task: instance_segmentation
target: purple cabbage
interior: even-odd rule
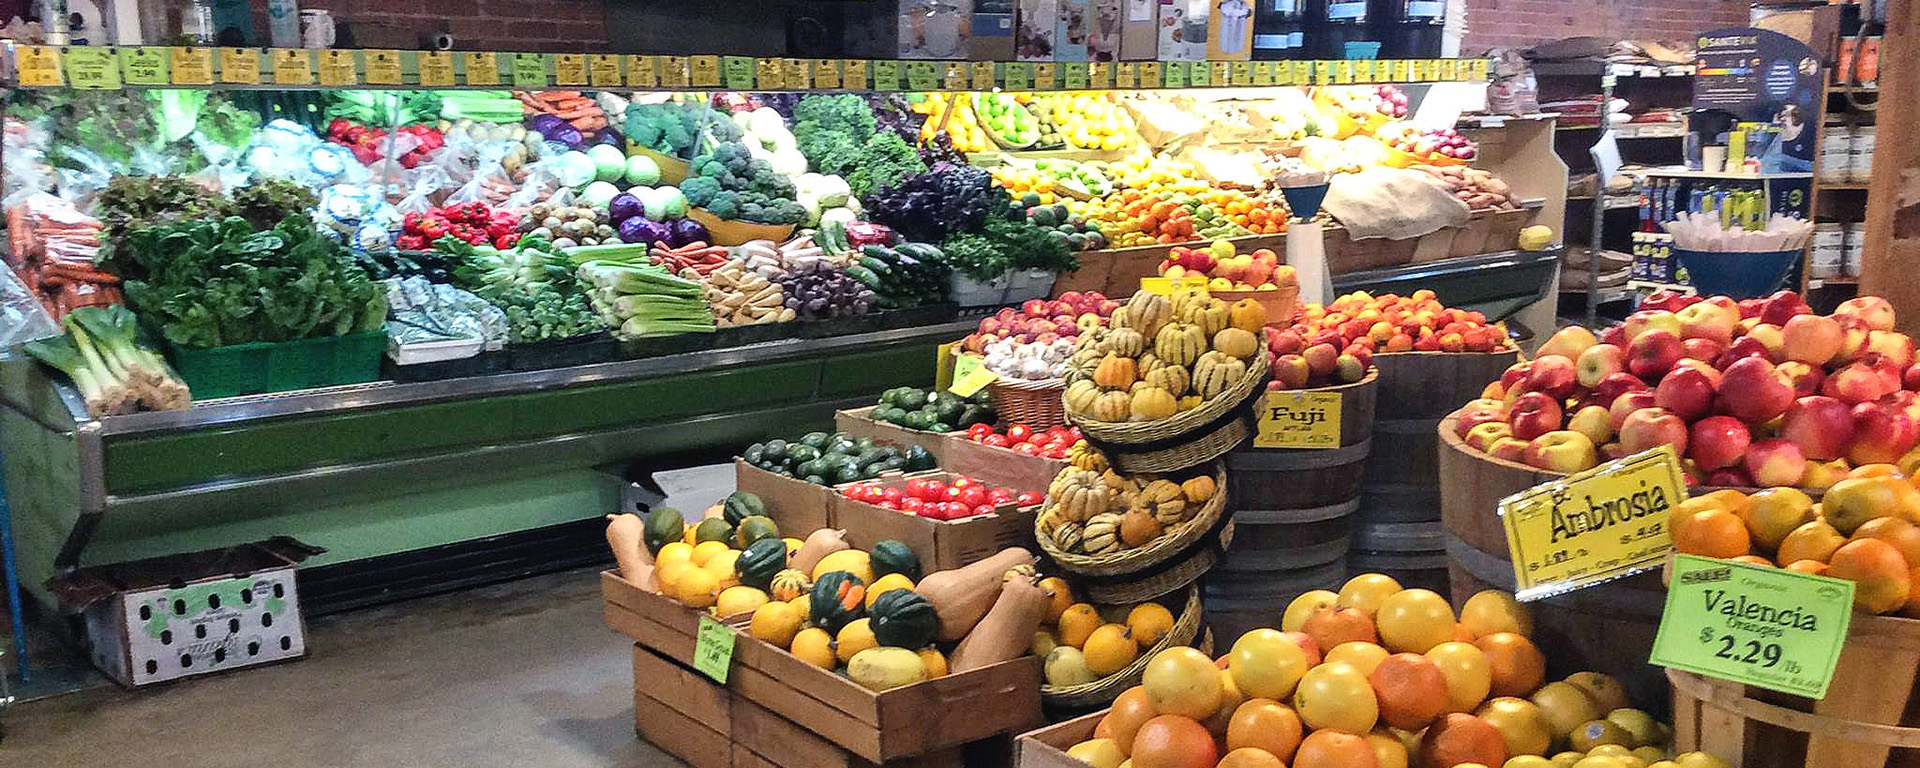
[[[553,129],[559,126],[566,125],[565,121],[553,115],[547,114],[539,114],[529,119],[528,124],[529,128],[539,133],[544,137],[548,137]]]
[[[644,207],[641,201],[630,193],[623,192],[613,196],[608,205],[609,219],[617,225],[629,219],[643,215]]]
[[[695,242],[704,242],[711,243],[710,234],[706,227],[698,221],[690,218],[675,219],[669,223],[673,238],[669,242],[675,247],[680,247]]]
[[[622,242],[648,244],[663,242],[673,244],[671,228],[667,225],[641,216],[635,216],[622,221],[617,227],[619,236]]]

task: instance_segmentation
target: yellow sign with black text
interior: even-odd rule
[[[1265,393],[1256,409],[1256,433],[1253,446],[1260,448],[1306,449],[1331,449],[1340,448],[1343,398],[1340,392],[1323,392],[1278,390]]]
[[[1664,445],[1540,485],[1501,500],[1498,509],[1507,537],[1516,582],[1515,597],[1523,601],[1546,597],[1661,567],[1672,548],[1669,514],[1687,496],[1678,458],[1671,446]]]

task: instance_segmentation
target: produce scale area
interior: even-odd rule
[[[1075,61],[1009,56],[892,59],[6,43],[3,177],[8,269],[0,270],[0,517],[10,621],[0,707],[39,707],[72,739],[96,702],[246,699],[245,680],[324,688],[313,701],[433,719],[454,693],[412,698],[394,687],[472,675],[521,681],[474,716],[517,721],[470,744],[349,753],[377,762],[523,760],[558,727],[576,740],[553,758],[730,768],[875,765],[926,768],[1877,768],[1911,764],[1919,747],[1920,379],[1894,179],[1915,157],[1831,154],[1801,116],[1834,94],[1915,82],[1914,62],[1863,69],[1864,41],[1912,31],[1912,2],[1755,11],[1754,28],[1699,30],[1698,48],[1626,43],[1554,61],[1551,47],[1462,58],[1397,58],[1347,41],[1342,60],[1252,60],[1220,38],[1204,54]],[[1679,166],[1615,142],[1666,137],[1614,102],[1623,58],[1692,82],[1693,105],[1654,119],[1689,137]],[[1604,281],[1610,200],[1636,195],[1630,288]],[[1860,215],[1866,252],[1851,283],[1820,249],[1838,216]],[[1269,41],[1257,7],[1215,0],[1212,32]],[[1577,77],[1606,71],[1598,97],[1549,102],[1535,77]],[[1913,117],[1845,117],[1846,139],[1907,131]],[[564,664],[584,624],[619,656]],[[1785,63],[1765,83],[1717,64],[1749,56]],[[619,682],[617,729],[597,722],[609,674]],[[250,716],[298,717],[299,704],[273,695]],[[150,717],[116,710],[96,722],[121,735]],[[1848,173],[1862,177],[1858,196],[1820,201]],[[461,651],[486,626],[502,631],[486,653]]]

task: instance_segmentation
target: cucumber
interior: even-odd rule
[[[935,245],[924,243],[905,243],[895,248],[900,253],[921,261],[938,261],[944,259],[944,254]]]
[[[891,267],[888,263],[878,258],[870,256],[862,256],[855,260],[857,264],[870,270],[879,275],[885,275],[889,274]]]
[[[848,251],[844,225],[837,221],[822,222],[816,241],[823,249],[824,253],[831,256],[840,256]]]
[[[858,264],[846,268],[846,274],[854,278],[869,288],[878,291],[883,287],[884,283],[874,271]]]

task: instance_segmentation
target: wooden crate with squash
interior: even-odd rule
[[[637,643],[633,649],[635,728],[641,738],[695,768],[729,768],[732,743],[734,698],[731,692],[676,659],[664,656]]]
[[[1088,764],[1067,754],[1068,749],[1091,738],[1101,719],[1106,716],[1106,709],[1020,734],[1014,744],[1014,768],[1084,768]]]

